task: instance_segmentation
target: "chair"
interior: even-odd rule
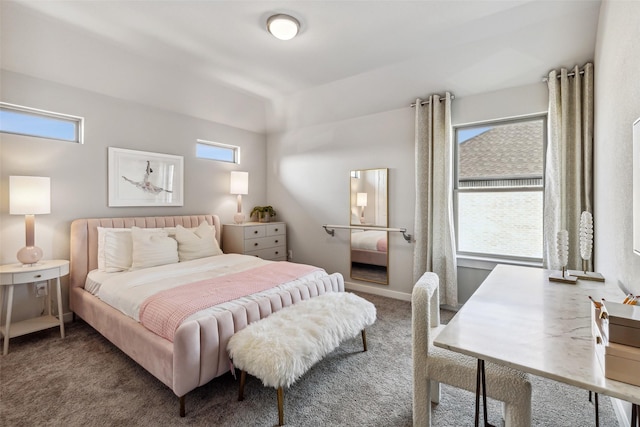
[[[440,395],[440,382],[475,393],[476,387],[477,359],[441,348],[433,346],[433,340],[445,325],[440,325],[439,298],[439,278],[435,273],[427,272],[415,284],[412,294],[412,346],[413,368],[413,426],[418,427],[431,427],[431,402],[439,403]],[[531,423],[531,384],[526,374],[510,368],[486,362],[485,367],[487,396],[503,402],[503,416],[506,427],[529,427]]]

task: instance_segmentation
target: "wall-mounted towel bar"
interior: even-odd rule
[[[406,228],[391,228],[379,227],[361,226],[357,226],[333,225],[328,225],[326,224],[322,226],[329,235],[335,236],[335,229],[348,229],[369,230],[373,230],[395,232],[400,232],[408,243],[410,243],[412,238],[411,234],[406,233]]]

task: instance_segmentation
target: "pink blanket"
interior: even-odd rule
[[[204,280],[180,286],[160,292],[146,299],[142,304],[140,310],[140,321],[146,328],[172,342],[177,329],[186,318],[199,311],[216,305],[266,290],[299,278],[320,269],[309,265],[292,263],[284,261],[270,264],[245,271]]]

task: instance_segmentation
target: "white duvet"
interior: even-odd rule
[[[158,292],[185,284],[244,271],[273,262],[250,256],[237,254],[225,254],[195,260],[125,272],[107,273],[96,270],[90,272],[85,285],[85,289],[116,309],[138,321],[140,308],[145,299]],[[292,287],[307,280],[321,277],[327,274],[324,270],[317,270],[301,278],[282,284],[272,289],[218,305],[201,311],[189,317],[185,321],[195,319],[268,294]]]
[[[380,250],[378,242],[381,238],[386,240],[387,236],[387,231],[369,230],[361,231],[352,232],[351,237],[351,242],[352,248],[357,249],[362,249],[367,250],[376,251]],[[386,243],[384,246],[386,249]]]

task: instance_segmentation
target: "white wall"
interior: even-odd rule
[[[229,170],[249,170],[249,194],[243,198],[245,213],[254,205],[266,203],[265,135],[113,98],[87,91],[53,83],[10,72],[3,71],[0,99],[5,102],[85,117],[85,141],[83,145],[0,133],[0,260],[3,264],[16,262],[15,254],[24,244],[24,216],[8,215],[8,176],[13,175],[34,175],[51,177],[51,214],[36,216],[36,244],[43,249],[45,258],[69,259],[69,225],[74,218],[212,213],[219,214],[223,222],[231,222],[236,208],[236,197],[229,194]],[[184,156],[184,174],[185,190],[184,207],[107,208],[107,150],[109,146]],[[236,165],[195,158],[195,139],[204,139],[241,146],[242,164]],[[19,320],[40,313],[42,301],[28,300],[28,285],[16,288],[14,319]],[[66,310],[68,300],[65,286],[63,298]]]
[[[595,69],[595,193],[594,222],[595,226],[594,249],[595,268],[609,280],[617,281],[625,288],[640,294],[640,258],[632,253],[633,220],[632,215],[632,124],[640,115],[640,30],[640,2],[605,0],[602,5],[597,41]]]
[[[640,294],[640,257],[633,254],[632,245],[633,226],[632,189],[632,124],[640,115],[640,48],[638,44],[640,37],[640,2],[603,0],[600,16],[595,56],[595,131],[594,138],[595,152],[594,253],[595,269],[603,274],[607,280],[616,282],[625,290]],[[615,405],[624,408],[621,412],[626,419],[620,421],[622,425],[629,425],[631,405],[613,399]]]
[[[279,211],[279,219],[288,222],[289,247],[294,253],[294,261],[319,265],[331,272],[337,271],[344,275],[350,288],[409,300],[412,286],[413,243],[408,244],[399,233],[391,233],[389,244],[389,286],[350,280],[349,235],[347,230],[336,230],[336,237],[331,237],[321,228],[322,224],[349,224],[349,171],[354,169],[389,168],[389,227],[405,227],[413,233],[415,200],[414,169],[414,112],[408,100],[405,108],[338,121],[293,127],[292,123],[303,123],[295,120],[287,121],[290,127],[286,132],[270,135],[268,139],[268,201]],[[531,85],[465,98],[456,98],[452,105],[453,124],[457,124],[534,114],[547,111],[546,84],[537,82]],[[460,290],[464,301],[474,291],[486,274],[484,270],[470,269],[461,273]],[[315,118],[306,116],[304,123],[315,123]]]

